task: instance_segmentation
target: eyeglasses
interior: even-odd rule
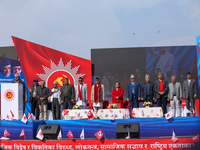
[[[79,80],[79,82],[82,82],[84,80]]]
[[[134,79],[136,78],[132,78],[130,79]]]

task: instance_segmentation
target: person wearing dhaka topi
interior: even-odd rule
[[[95,83],[92,87],[91,96],[91,101],[93,104],[93,108],[95,113],[95,117],[98,117],[96,116],[97,114],[97,110],[102,108],[103,107],[103,103],[105,96],[105,94],[104,85],[100,83],[99,79],[97,76],[95,79]]]
[[[120,86],[120,84],[121,83],[117,82],[115,84],[115,89],[112,90],[112,101],[113,105],[115,102],[117,104],[117,108],[122,108],[123,106],[123,90]]]
[[[137,108],[139,107],[140,93],[140,83],[136,82],[135,81],[135,76],[132,74],[130,78],[131,82],[127,85],[127,100],[129,103],[130,109]]]
[[[195,111],[195,98],[197,98],[197,86],[196,81],[194,78],[193,80],[190,72],[188,72],[187,75],[187,81],[186,79],[183,83],[183,99],[187,100],[186,101],[186,106],[189,111],[190,109],[190,104],[191,102],[192,110]],[[188,113],[187,116],[190,116],[190,113]]]
[[[163,113],[163,117],[167,112],[167,104],[168,92],[169,86],[168,88],[168,83],[165,79],[164,81],[163,75],[164,74],[160,73],[158,75],[158,80],[155,81],[155,96],[156,94],[155,98],[157,99],[158,107],[162,107]]]
[[[88,89],[87,85],[83,83],[83,78],[81,77],[79,77],[79,82],[75,87],[75,97],[76,105],[82,106],[81,107],[82,109],[86,109],[87,108],[88,96]]]

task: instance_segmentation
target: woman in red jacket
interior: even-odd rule
[[[117,103],[118,107],[116,108],[122,108],[123,104],[123,90],[124,89],[120,88],[120,83],[118,82],[116,82],[115,85],[116,88],[112,90],[112,103]]]

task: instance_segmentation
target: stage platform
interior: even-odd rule
[[[39,124],[59,124],[63,132],[63,139],[70,139],[66,136],[70,128],[72,132],[75,139],[80,139],[80,133],[84,127],[85,133],[85,138],[92,138],[97,139],[94,135],[99,129],[103,130],[107,139],[116,139],[116,129],[117,123],[140,123],[140,138],[150,138],[171,137],[173,129],[178,137],[185,137],[197,135],[200,131],[200,117],[175,117],[169,121],[164,118],[153,118],[131,119],[117,119],[113,121],[109,120],[99,120],[95,119],[89,120],[63,120],[41,121],[37,121],[29,120],[27,124],[25,124],[19,120],[14,120],[10,121],[2,120],[0,122],[0,136],[1,138],[4,134],[5,127],[10,134],[9,139],[14,140],[19,139],[19,136],[23,128],[24,128],[26,139],[31,140],[36,138],[36,132]]]

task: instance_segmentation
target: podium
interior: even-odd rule
[[[19,83],[2,83],[1,86],[1,120],[9,120],[9,118],[11,119],[13,115],[11,114],[14,114],[14,118],[12,118],[17,120],[22,118],[23,114],[23,84]]]

